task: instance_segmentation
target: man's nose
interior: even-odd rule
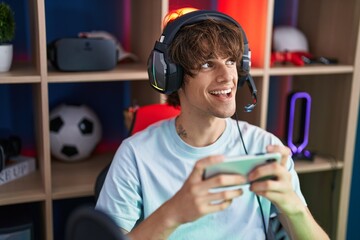
[[[221,82],[226,81],[231,81],[233,80],[235,76],[234,76],[236,71],[232,68],[225,64],[220,64],[219,66],[218,64],[217,75],[217,81]]]

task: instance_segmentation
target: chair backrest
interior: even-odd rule
[[[101,239],[112,240],[127,240],[128,238],[122,233],[120,229],[110,217],[101,211],[97,210],[90,206],[83,206],[74,210],[71,214],[68,220],[66,225],[65,236],[65,240],[97,240]]]
[[[150,125],[161,120],[163,120],[171,118],[177,116],[180,112],[180,108],[176,108],[166,104],[150,104],[152,105],[148,105],[142,106],[136,109],[132,123],[130,129],[130,135],[132,135],[144,129]]]
[[[181,112],[180,108],[175,108],[166,104],[150,104],[152,105],[147,105],[139,107],[135,110],[129,132],[130,132],[130,136],[144,129],[150,125],[161,120],[169,119],[176,116]],[[97,200],[107,174],[110,164],[101,171],[96,180],[95,185],[94,192],[95,196],[95,200]]]

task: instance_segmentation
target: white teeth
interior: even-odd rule
[[[211,91],[210,93],[215,95],[226,94],[227,94],[231,92],[231,89],[227,89],[227,90]]]

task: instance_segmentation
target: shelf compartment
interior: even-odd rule
[[[324,75],[302,76],[271,78],[271,83],[269,95],[269,107],[272,111],[268,114],[267,129],[272,132],[286,143],[286,122],[287,106],[286,108],[287,96],[292,92],[298,92],[303,91],[309,93],[312,99],[311,106],[310,126],[308,150],[317,152],[320,155],[333,156],[338,159],[343,159],[343,155],[345,147],[345,137],[347,117],[347,109],[343,107],[349,105],[350,98],[347,93],[350,92],[351,84],[351,74],[328,74]],[[297,123],[294,132],[298,132],[300,128]]]
[[[354,65],[356,44],[359,25],[359,5],[357,0],[352,0],[344,2],[336,0],[322,0],[316,1],[308,0],[298,1],[298,12],[297,27],[302,31],[303,31],[309,43],[309,50],[312,55],[317,56],[321,56],[335,58],[341,63],[344,63]]]
[[[52,160],[52,199],[56,200],[59,199],[74,198],[79,197],[92,196],[94,193],[94,188],[96,179],[101,170],[110,163],[115,153],[107,153],[105,154],[97,154],[92,156],[88,159],[82,161],[71,163],[62,162],[57,160]]]
[[[324,230],[330,235],[330,239],[347,239],[345,238],[331,237],[336,236],[336,232],[339,231],[338,226],[339,217],[338,214],[340,211],[344,211],[339,204],[340,190],[340,183],[343,175],[342,171],[323,171],[319,172],[313,172],[299,175],[299,178],[302,192],[306,200],[306,202],[313,216]]]
[[[0,205],[14,204],[41,201],[45,200],[46,195],[44,191],[40,171],[36,171],[30,174],[0,186]]]

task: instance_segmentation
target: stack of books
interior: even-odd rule
[[[2,185],[9,182],[17,179],[27,175],[30,173],[35,171],[36,167],[35,158],[20,155],[16,157],[12,157],[6,165],[4,169],[0,172],[0,185]]]

